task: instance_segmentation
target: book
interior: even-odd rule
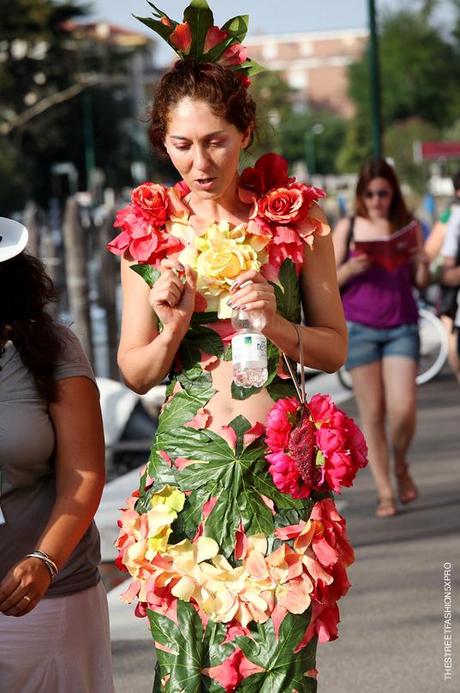
[[[411,251],[419,246],[420,240],[420,234],[418,222],[414,220],[404,227],[390,236],[366,241],[354,241],[354,255],[361,254],[366,254],[371,260],[373,264],[381,267],[389,272],[393,272],[399,267],[409,262],[411,258]]]

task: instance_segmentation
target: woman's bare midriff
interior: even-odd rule
[[[222,426],[228,425],[238,415],[244,416],[253,425],[258,422],[265,423],[267,415],[273,405],[273,401],[265,388],[246,399],[240,400],[231,398],[232,372],[232,363],[221,360],[211,372],[214,388],[216,392],[206,405],[206,409],[210,412],[212,418],[208,428],[218,433]]]

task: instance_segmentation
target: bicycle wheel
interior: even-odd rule
[[[416,381],[418,385],[426,383],[437,375],[441,370],[447,360],[448,350],[448,339],[446,331],[442,323],[435,314],[424,308],[419,308],[420,359]]]
[[[337,372],[337,376],[340,383],[344,388],[351,391],[353,388],[351,377],[349,371],[343,365]]]

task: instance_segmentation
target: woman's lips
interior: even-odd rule
[[[199,187],[199,188],[203,190],[208,190],[212,188],[217,178],[213,177],[208,177],[206,178],[202,178],[194,180]]]

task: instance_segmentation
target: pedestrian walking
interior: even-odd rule
[[[391,517],[398,512],[391,478],[390,459],[392,455],[399,501],[408,504],[417,498],[417,488],[409,471],[408,452],[416,429],[416,376],[419,353],[418,314],[413,289],[426,287],[429,279],[428,260],[423,251],[421,230],[417,230],[416,245],[403,262],[390,269],[368,254],[355,249],[356,242],[391,240],[392,236],[408,226],[414,220],[405,204],[396,175],[392,167],[385,160],[373,160],[363,165],[357,183],[355,201],[355,216],[339,221],[333,235],[339,284],[349,331],[349,349],[346,367],[350,372],[364,430],[369,449],[369,459],[378,494],[377,517]]]
[[[0,690],[9,693],[113,693],[107,599],[99,574],[99,536],[93,520],[104,485],[105,460],[102,421],[94,375],[77,339],[68,329],[54,321],[45,309],[55,292],[41,262],[24,251],[28,233],[21,224],[2,218],[0,222],[0,607]]]

